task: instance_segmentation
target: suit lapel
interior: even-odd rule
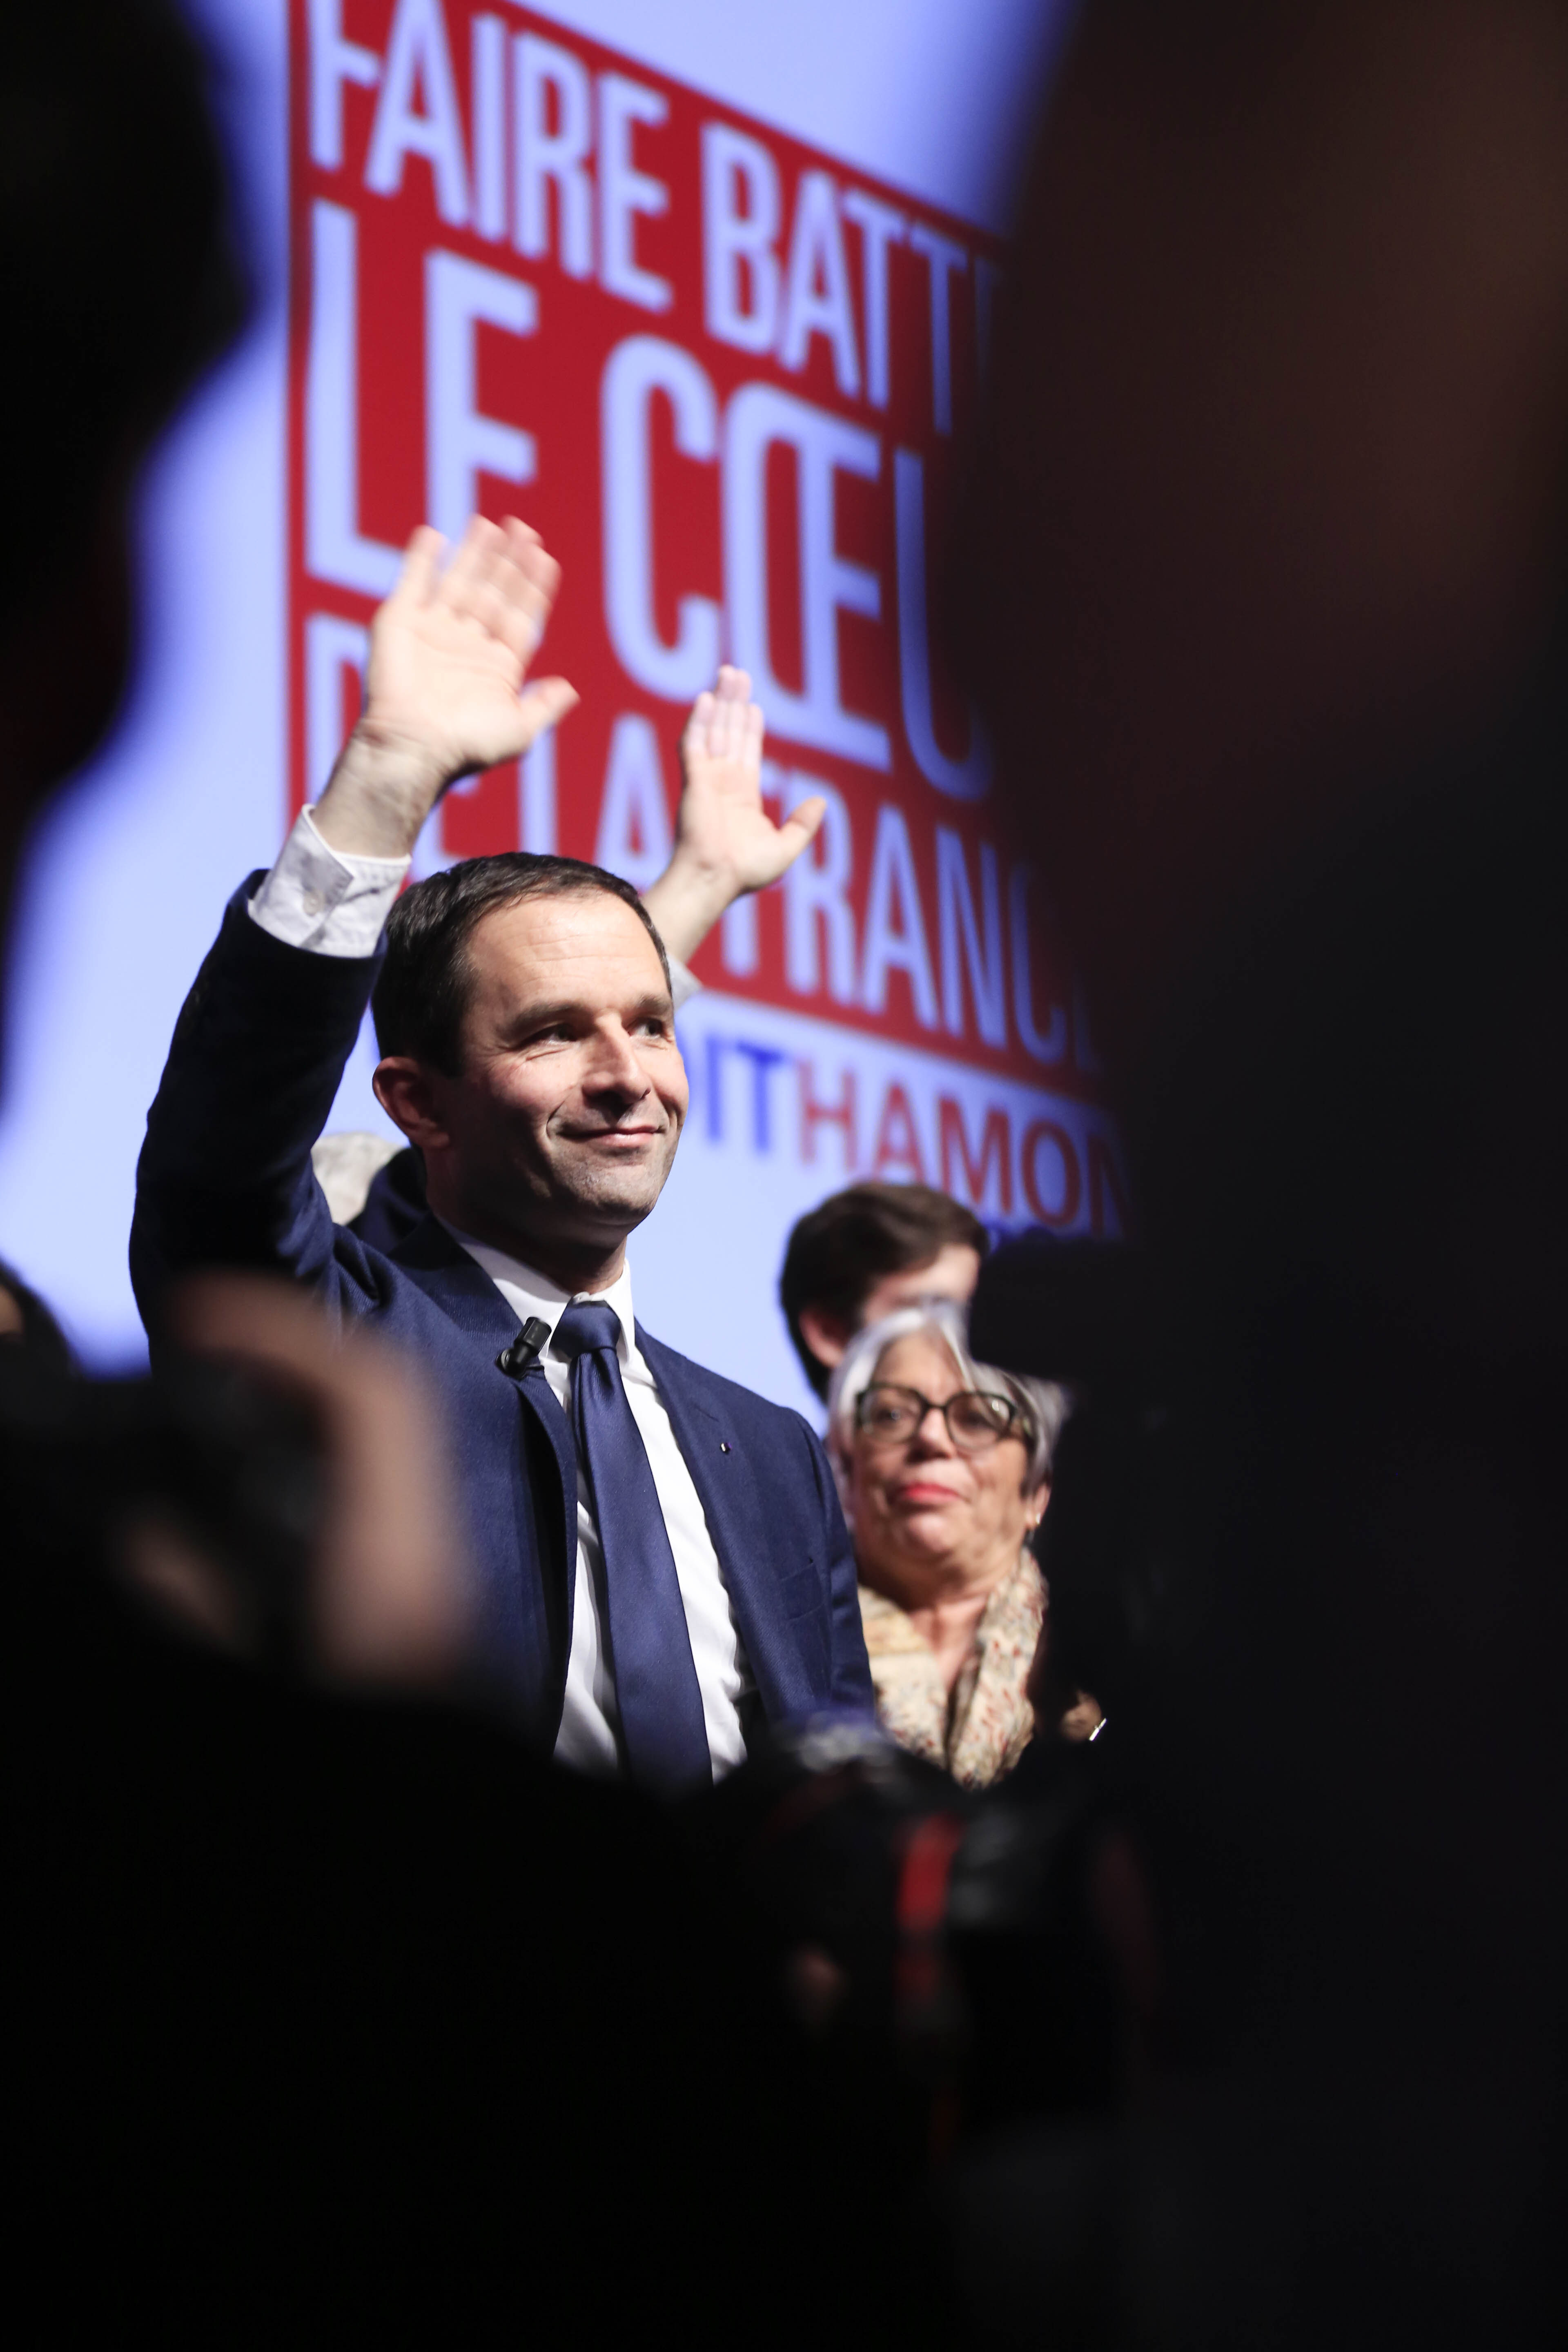
[[[488,1274],[451,1236],[435,1216],[428,1213],[393,1254],[394,1259],[426,1296],[459,1327],[499,1351],[516,1336],[518,1319]]]
[[[538,1364],[520,1381],[501,1371],[493,1359],[518,1336],[518,1318],[488,1274],[429,1213],[394,1254],[395,1260],[431,1301],[475,1342],[474,1356],[485,1361],[484,1377],[514,1395],[532,1428],[534,1443],[525,1441],[515,1464],[520,1481],[526,1457],[553,1463],[556,1485],[543,1517],[553,1538],[547,1558],[537,1564],[542,1580],[552,1581],[559,1562],[564,1558],[564,1584],[554,1591],[552,1613],[564,1634],[552,1642],[553,1723],[558,1729],[573,1630],[577,1551],[577,1465],[571,1426]]]
[[[681,1361],[638,1326],[637,1344],[655,1378],[679,1445],[700,1500],[750,1664],[770,1718],[792,1713],[795,1697],[787,1678],[794,1647],[784,1618],[770,1534],[755,1473],[737,1432],[695,1399],[681,1374]]]
[[[574,1631],[578,1539],[577,1517],[578,1467],[572,1427],[542,1368],[537,1363],[517,1386],[523,1405],[551,1449],[559,1480],[561,1550],[564,1554],[563,1637],[555,1664],[557,1671],[553,1700],[555,1726],[558,1730]]]

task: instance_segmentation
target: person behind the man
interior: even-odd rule
[[[688,1105],[665,948],[637,893],[612,875],[570,859],[515,854],[469,860],[398,895],[421,824],[454,778],[520,754],[576,699],[560,678],[521,687],[554,595],[558,569],[522,523],[475,520],[444,571],[437,533],[420,530],[373,630],[365,708],[317,809],[303,813],[272,873],[237,893],[178,1025],[141,1161],[132,1270],[152,1329],[165,1284],[184,1267],[217,1264],[274,1266],[315,1287],[339,1316],[371,1318],[426,1364],[446,1403],[484,1598],[482,1644],[533,1738],[568,1764],[670,1790],[699,1784],[742,1760],[750,1725],[872,1702],[848,1543],[823,1448],[801,1419],[683,1360],[636,1326],[625,1242],[655,1206],[672,1163]],[[422,1154],[431,1213],[391,1256],[333,1224],[310,1160],[374,985],[382,1106]],[[760,806],[761,716],[733,671],[695,710],[685,756],[723,768],[736,786],[727,849],[710,842],[686,878],[696,901],[732,895],[735,872],[780,873],[812,831],[811,818],[775,829]]]
[[[1006,1777],[1037,1731],[1047,1614],[1047,1591],[1030,1544],[1049,1504],[1053,1450],[1070,1402],[1061,1387],[974,1360],[961,1309],[951,1302],[926,1300],[866,1325],[847,1347],[830,1388],[828,1442],[855,1544],[862,1614],[880,1720],[896,1742],[948,1770],[963,1785],[981,1788]],[[1102,1717],[1095,1700],[1074,1691],[1044,1727],[1072,1741],[1094,1737]]]
[[[921,1300],[941,1298],[964,1306],[973,1294],[991,1238],[980,1219],[948,1194],[926,1185],[864,1181],[835,1193],[796,1222],[789,1236],[779,1281],[780,1301],[803,1371],[817,1396],[826,1401],[832,1373],[858,1330]]]

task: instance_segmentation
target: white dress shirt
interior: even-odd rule
[[[537,1316],[553,1328],[574,1297],[611,1307],[620,1324],[617,1355],[627,1402],[645,1445],[674,1560],[700,1695],[715,1779],[744,1759],[741,1703],[753,1686],[704,1512],[651,1371],[637,1346],[629,1267],[604,1292],[568,1294],[504,1253],[448,1227],[457,1240],[490,1276],[521,1324]],[[603,1552],[582,1465],[578,1465],[577,1561],[572,1641],[562,1722],[554,1753],[559,1759],[582,1770],[610,1775],[620,1770],[617,1704],[609,1664]],[[541,1366],[558,1401],[570,1414],[570,1362],[547,1345]]]
[[[629,1268],[604,1293],[567,1294],[509,1255],[454,1230],[454,1237],[488,1274],[521,1323],[535,1316],[553,1328],[574,1296],[610,1306],[621,1324],[617,1353],[627,1401],[647,1452],[676,1566],[715,1779],[744,1759],[741,1704],[753,1686],[701,1504],[651,1372],[637,1346]],[[306,810],[301,813],[277,863],[248,905],[259,927],[287,943],[321,954],[362,958],[373,953],[410,863],[339,854],[321,839]],[[560,1760],[584,1771],[613,1775],[622,1770],[616,1702],[608,1655],[603,1550],[579,1466],[577,1568],[564,1705],[555,1752]],[[570,1364],[546,1347],[541,1366],[557,1399],[570,1411]],[[672,959],[675,1003],[679,1008],[700,984]]]

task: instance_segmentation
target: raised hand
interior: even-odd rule
[[[670,953],[686,961],[724,910],[737,897],[778,880],[816,835],[826,808],[822,798],[809,799],[778,824],[766,814],[762,795],[763,712],[751,699],[751,682],[745,671],[722,667],[714,688],[699,696],[679,747],[684,785],[671,863],[644,898]]]
[[[522,684],[554,599],[561,572],[534,531],[513,517],[498,525],[475,516],[447,568],[440,568],[441,535],[423,527],[410,540],[398,585],[373,620],[365,708],[314,815],[318,829],[334,847],[366,856],[406,856],[435,802],[455,779],[524,753],[537,736],[575,705],[576,692],[561,677]]]

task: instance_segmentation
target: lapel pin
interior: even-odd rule
[[[721,1441],[720,1445],[720,1451],[723,1454],[728,1454],[731,1451],[731,1447],[728,1442]]]

